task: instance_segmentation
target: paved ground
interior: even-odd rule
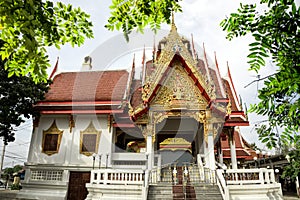
[[[286,200],[300,200],[300,198],[296,196],[285,195],[284,197],[283,195],[283,199]]]
[[[0,188],[0,199],[3,200],[13,200],[15,195],[19,192],[15,190],[14,191],[10,190],[5,190],[4,188]],[[284,195],[283,198],[284,196],[284,200],[300,200],[300,198],[296,196],[288,195]]]
[[[284,200],[300,200],[300,198],[299,198],[295,196],[284,196]]]

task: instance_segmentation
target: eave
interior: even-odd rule
[[[114,114],[123,113],[123,110],[43,110],[39,112],[42,114]]]
[[[224,124],[224,127],[241,126],[249,126],[249,122],[247,121],[241,121],[243,122],[239,121],[228,121],[230,122],[226,121]]]
[[[231,126],[248,126],[250,125],[244,112],[242,111],[232,111],[231,113],[226,116],[226,120],[225,121],[224,126],[230,127]]]
[[[124,111],[122,107],[121,106],[121,101],[60,101],[62,102],[56,101],[57,102],[42,101],[35,105],[34,104],[34,109],[38,111],[39,113],[44,114],[112,114],[123,113]]]
[[[109,105],[121,105],[122,101],[118,101],[120,100],[116,101],[41,101],[37,103],[34,107],[50,107],[71,106],[86,106]]]

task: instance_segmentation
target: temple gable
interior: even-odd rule
[[[156,96],[150,104],[153,106],[161,106],[165,109],[201,109],[205,110],[208,104],[204,97],[201,94],[199,90],[195,85],[192,79],[188,75],[184,68],[182,67],[181,63],[178,62],[173,64],[173,65],[162,85],[158,91]]]

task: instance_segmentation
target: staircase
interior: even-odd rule
[[[183,167],[170,166],[163,168],[161,172],[161,181],[155,184],[150,183],[147,200],[151,200],[212,200],[222,200],[222,196],[217,185],[211,182],[212,178],[209,174],[208,171],[200,175],[198,167],[195,165],[190,165],[189,167],[181,166]],[[174,176],[174,172],[176,172],[176,176]]]
[[[156,185],[150,185],[149,188],[148,195],[147,199],[150,200],[173,200],[173,197],[172,184],[164,183],[160,183]]]

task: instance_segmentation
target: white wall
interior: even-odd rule
[[[106,161],[106,155],[108,154],[110,159],[112,144],[111,146],[112,136],[112,127],[110,133],[107,123],[107,115],[76,115],[73,117],[75,121],[75,126],[70,134],[69,121],[69,115],[42,115],[40,118],[39,125],[33,132],[28,159],[28,163],[31,165],[40,164],[51,164],[69,166],[67,165],[76,166],[92,166],[92,156],[86,156],[80,153],[80,132],[87,128],[91,121],[97,130],[101,131],[99,145],[98,154],[102,154],[102,165],[105,165]],[[43,131],[47,130],[52,124],[54,120],[56,120],[56,124],[59,130],[63,131],[62,139],[58,153],[49,156],[46,154],[42,153],[42,147]],[[99,164],[97,156],[97,165]]]

